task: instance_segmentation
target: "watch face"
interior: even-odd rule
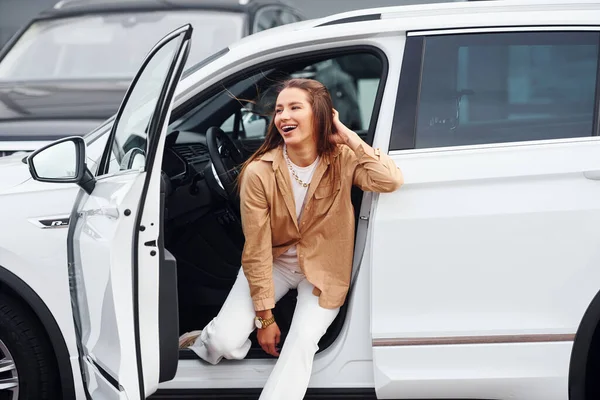
[[[255,318],[255,326],[259,329],[263,328],[262,327],[262,322],[259,318]]]

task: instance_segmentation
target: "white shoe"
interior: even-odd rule
[[[202,332],[202,330],[194,330],[196,331],[187,332],[180,336],[179,341],[179,348],[182,349],[186,348],[194,344],[195,342]]]

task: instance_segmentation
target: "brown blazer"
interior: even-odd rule
[[[336,152],[330,159],[322,158],[317,166],[308,191],[300,225],[297,221],[290,177],[281,146],[270,151],[248,165],[241,180],[240,192],[242,224],[245,237],[245,244],[242,256],[242,267],[249,283],[252,298],[256,312],[275,307],[272,261],[295,244],[297,248],[299,264],[308,281],[315,286],[313,293],[319,297],[319,305],[324,308],[337,308],[344,303],[350,283],[354,243],[355,220],[351,200],[351,188],[354,184],[365,191],[390,192],[397,190],[403,182],[402,174],[392,159],[376,150],[376,158],[366,154],[361,144],[354,153],[348,146],[339,145]]]

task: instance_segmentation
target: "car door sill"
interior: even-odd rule
[[[169,399],[195,399],[199,400],[204,399],[216,399],[220,398],[230,400],[245,400],[258,399],[262,389],[258,388],[238,388],[234,389],[160,389],[148,399],[156,400]],[[312,400],[347,399],[376,400],[377,398],[373,388],[309,388],[304,398],[306,400]]]
[[[266,353],[261,349],[251,348],[247,355],[244,359],[274,359],[276,358]],[[179,349],[179,360],[202,360],[196,353],[189,349]]]

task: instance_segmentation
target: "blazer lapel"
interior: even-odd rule
[[[282,195],[284,202],[297,230],[299,231],[298,223],[296,215],[295,201],[291,187],[291,180],[288,168],[283,157],[282,147],[281,146],[267,153],[262,159],[272,161],[272,165],[276,179],[278,188]],[[329,158],[321,159],[315,170],[306,197],[304,208],[311,202],[313,195],[328,167],[331,161]],[[339,146],[331,157],[334,159],[341,153]]]
[[[289,173],[285,164],[283,161],[283,154],[280,147],[274,155],[273,166],[278,188],[284,200],[284,202],[297,230],[299,230],[296,212],[295,202],[292,190],[291,189],[291,182]],[[286,169],[282,168],[286,167]]]

